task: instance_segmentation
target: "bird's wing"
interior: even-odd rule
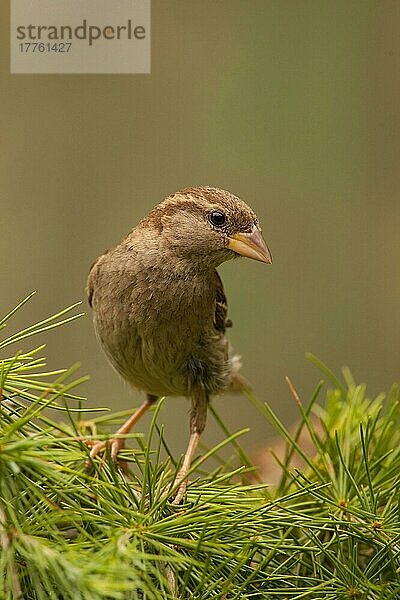
[[[228,312],[227,300],[225,295],[223,286],[222,281],[217,271],[215,271],[216,293],[215,311],[214,320],[214,325],[217,331],[224,333],[226,328],[232,326],[232,322],[227,319],[227,310]]]
[[[90,268],[87,283],[86,290],[89,306],[92,307],[93,296],[96,278],[98,273],[99,264],[103,258],[103,256],[109,252],[107,249],[103,254],[98,257],[93,263]]]
[[[94,289],[93,280],[91,276],[92,276],[93,267],[94,267],[97,261],[97,259],[92,265],[89,272],[89,276],[88,278],[86,290],[89,306],[92,307],[92,300]]]
[[[91,266],[89,272],[86,289],[86,291],[89,305],[92,309],[92,303],[95,284],[95,280],[98,272],[98,264],[103,255],[102,255],[96,259]]]
[[[112,250],[108,249],[93,262],[90,268],[87,282],[86,291],[87,296],[89,305],[92,309],[93,305],[93,297],[96,280],[98,276],[99,269],[99,265],[103,262],[104,256],[108,254]]]

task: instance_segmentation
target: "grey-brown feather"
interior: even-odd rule
[[[230,194],[214,188],[190,188],[172,196],[161,203],[116,247],[101,255],[93,265],[89,275],[87,290],[97,336],[112,365],[133,386],[154,395],[181,395],[194,397],[199,389],[207,396],[221,392],[229,388],[239,369],[239,359],[231,354],[225,332],[227,325],[227,304],[221,280],[215,268],[219,263],[234,257],[234,253],[227,248],[223,236],[213,231],[204,216],[211,208],[220,206],[236,216],[229,221],[229,227],[247,231],[256,220],[254,213],[241,201]]]
[[[232,322],[227,319],[228,308],[227,299],[225,295],[222,281],[217,271],[214,271],[214,274],[216,282],[215,314],[214,319],[214,323],[216,330],[225,333],[226,328],[232,326]]]

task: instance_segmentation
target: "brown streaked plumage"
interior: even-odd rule
[[[240,360],[230,350],[224,330],[232,324],[227,319],[227,305],[222,283],[216,269],[222,262],[241,255],[268,263],[273,261],[262,236],[257,217],[247,204],[227,191],[211,187],[193,187],[177,192],[156,206],[127,236],[119,245],[101,255],[94,263],[89,274],[87,290],[97,336],[111,364],[134,388],[143,390],[147,394],[146,401],[116,433],[128,433],[140,417],[160,396],[186,396],[191,398],[190,439],[179,477],[181,482],[174,503],[179,503],[184,494],[188,470],[206,421],[209,397],[235,387]],[[124,442],[118,437],[110,441],[114,461]],[[104,442],[97,442],[89,453],[93,459],[105,446]]]

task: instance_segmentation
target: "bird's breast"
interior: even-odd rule
[[[99,276],[93,298],[94,322],[98,337],[110,361],[117,371],[135,387],[157,395],[189,395],[193,373],[204,372],[209,380],[224,360],[225,346],[220,335],[214,330],[213,323],[215,304],[215,293],[212,280],[192,274],[177,274],[172,271],[159,273],[154,269],[136,269],[131,271],[125,268],[117,276],[109,277],[106,270]]]

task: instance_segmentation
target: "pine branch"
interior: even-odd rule
[[[82,419],[85,400],[74,391],[85,378],[76,377],[76,368],[47,372],[42,346],[21,351],[0,360],[0,597],[9,600],[18,598],[37,599],[132,599],[155,600],[174,598],[259,599],[391,599],[400,597],[400,516],[399,505],[400,433],[400,386],[393,386],[387,397],[368,398],[364,385],[356,385],[346,369],[342,383],[318,360],[318,366],[331,380],[321,401],[322,383],[306,407],[290,382],[302,422],[294,435],[288,432],[270,407],[248,394],[250,400],[288,442],[288,450],[282,464],[282,481],[275,489],[260,482],[246,485],[243,475],[255,469],[238,442],[241,432],[231,434],[215,413],[215,417],[227,438],[196,460],[184,505],[173,507],[164,491],[172,487],[180,460],[171,455],[162,427],[158,427],[160,406],[156,409],[147,439],[138,434],[129,436],[131,446],[122,452],[127,468],[117,467],[109,460],[97,462],[94,474],[85,472],[88,449],[86,437],[107,436],[108,427],[124,419],[125,413],[103,414],[88,421]],[[8,337],[2,349],[13,343],[27,343],[31,336],[79,317],[65,317],[66,310]],[[300,444],[300,429],[306,427],[315,449],[310,456]],[[219,459],[219,449],[230,444],[235,457],[226,463]],[[305,465],[301,472],[291,466],[294,455],[300,455]],[[48,408],[61,410],[56,421],[50,418]],[[218,468],[208,471],[211,455],[217,459]],[[14,309],[0,322],[4,327],[14,315]]]

